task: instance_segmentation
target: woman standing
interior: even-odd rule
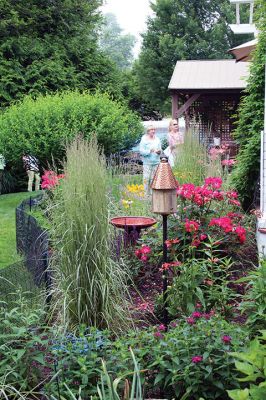
[[[142,156],[143,166],[143,178],[144,192],[146,196],[151,195],[151,190],[150,186],[152,182],[156,169],[160,161],[161,147],[161,143],[159,138],[155,135],[156,129],[151,125],[147,127],[146,134],[143,135],[140,144],[140,155]]]
[[[169,164],[170,164],[172,168],[174,165],[175,159],[177,155],[178,147],[179,145],[183,144],[183,138],[179,131],[178,121],[176,119],[170,120],[169,124],[168,135],[168,146],[165,150],[164,152],[166,156],[167,156],[169,160]]]

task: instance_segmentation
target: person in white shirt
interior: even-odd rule
[[[146,133],[142,136],[140,144],[140,154],[142,158],[143,164],[143,180],[144,190],[145,196],[149,196],[151,193],[151,188],[150,188],[155,172],[160,161],[160,155],[162,150],[161,145],[161,141],[156,135],[156,131],[154,126],[151,125],[147,127]]]

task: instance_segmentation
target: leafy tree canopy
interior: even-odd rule
[[[27,94],[33,95],[65,89],[78,88],[82,89],[101,88],[115,93],[117,78],[109,59],[100,52],[97,47],[97,34],[101,18],[98,9],[103,0],[1,0],[0,5],[0,106],[4,107]]]
[[[132,50],[137,38],[130,34],[123,34],[121,29],[114,14],[109,13],[105,15],[105,19],[100,36],[99,41],[100,47],[115,63],[120,69],[126,69],[130,67],[133,59],[133,55]]]
[[[143,36],[143,47],[138,61],[134,66],[138,80],[138,90],[141,94],[144,100],[151,103],[154,107],[161,108],[165,102],[169,101],[169,96],[167,90],[169,82],[177,60],[188,59],[222,59],[230,57],[227,52],[229,48],[238,44],[233,34],[227,23],[233,20],[234,12],[231,8],[228,0],[157,0],[151,5],[156,17],[148,19],[148,30]]]

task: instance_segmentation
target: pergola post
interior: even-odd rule
[[[172,119],[176,119],[177,118],[178,104],[178,94],[177,92],[173,92],[172,95]]]

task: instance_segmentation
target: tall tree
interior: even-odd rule
[[[150,103],[155,107],[162,109],[163,105],[168,99],[167,89],[176,61],[184,59],[217,59],[230,57],[227,53],[228,49],[236,44],[234,37],[227,23],[233,18],[233,10],[231,10],[228,0],[156,0],[151,6],[156,16],[148,19],[148,30],[143,36],[143,44],[141,53],[138,61],[134,67],[138,80],[138,89],[145,101]]]
[[[102,87],[106,89],[113,86],[116,79],[113,75],[113,70],[109,60],[97,49],[97,35],[100,19],[98,9],[103,0],[1,0],[0,5],[0,106],[4,107],[28,93],[35,94],[75,88],[80,89]]]
[[[115,14],[107,13],[104,18],[104,22],[101,33],[99,39],[100,48],[111,58],[120,69],[126,69],[130,67],[133,60],[133,49],[136,39],[133,35],[129,34],[124,34],[121,28],[118,23]]]

